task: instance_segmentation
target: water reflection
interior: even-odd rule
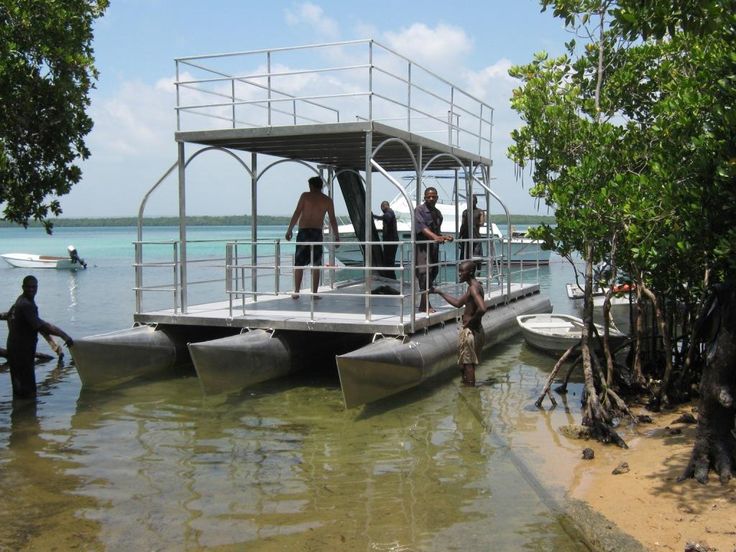
[[[69,271],[68,278],[69,295],[68,314],[69,320],[73,322],[76,320],[76,316],[78,301],[77,295],[78,279],[77,271]]]
[[[41,394],[40,400],[14,400],[0,403],[0,419],[8,420],[7,431],[0,449],[0,494],[3,498],[3,506],[0,510],[0,550],[11,550],[89,549],[101,546],[96,541],[97,525],[77,517],[78,509],[81,504],[93,505],[94,500],[87,497],[69,500],[70,494],[75,492],[84,484],[69,471],[71,465],[65,461],[64,440],[53,429],[54,421],[47,419],[38,412],[46,407]]]
[[[77,493],[95,498],[94,507],[80,507],[79,515],[100,524],[99,538],[110,548],[145,548],[152,542],[191,549],[247,546],[259,550],[323,550],[354,549],[377,550],[516,549],[528,546],[542,550],[574,549],[553,515],[508,459],[509,451],[492,436],[502,430],[503,411],[524,400],[514,390],[520,390],[518,375],[484,370],[483,378],[509,383],[469,389],[447,382],[368,413],[344,411],[336,380],[305,376],[301,381],[263,386],[244,395],[215,400],[203,399],[191,378],[134,387],[104,394],[81,393],[71,420],[70,445],[66,460],[74,463],[74,474],[86,482]],[[507,412],[508,424],[519,427],[514,413]]]

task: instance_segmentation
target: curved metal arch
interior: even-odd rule
[[[510,213],[507,207],[498,195],[486,184],[473,175],[472,178],[478,184],[492,197],[501,205],[505,213],[507,221],[507,228],[511,229]],[[510,285],[511,281],[510,277],[511,271],[511,236],[510,231],[506,239],[507,253],[507,269],[508,273],[507,282],[507,300],[510,296]],[[503,241],[503,234],[501,238]]]
[[[247,166],[243,160],[230,150],[219,146],[209,146],[199,150],[192,154],[189,158],[185,163],[185,168],[198,156],[206,151],[215,150],[221,151],[229,155],[238,161],[245,170],[252,176],[252,170]]]
[[[422,174],[424,174],[432,163],[438,159],[445,157],[448,157],[455,160],[462,169],[465,174],[466,180],[472,173],[469,175],[467,167],[463,163],[456,155],[448,153],[439,153],[430,158],[427,162],[422,168]]]
[[[177,167],[179,163],[176,161],[163,175],[148,191],[144,196],[139,207],[138,216],[138,224],[137,233],[138,241],[142,241],[142,221],[146,205],[148,200],[152,194],[158,187]],[[253,176],[252,170],[247,166],[243,160],[231,151],[217,146],[209,146],[199,150],[192,154],[184,164],[185,168],[199,155],[207,151],[214,150],[218,150],[228,154],[241,164],[249,175]]]
[[[355,174],[359,179],[360,177],[361,182],[365,185],[365,178],[361,175],[359,170],[349,168],[345,168],[339,170],[335,172],[331,178],[331,182],[334,186],[334,182],[338,175],[344,173],[350,173]]]
[[[264,174],[274,167],[280,164],[290,162],[299,164],[303,165],[313,171],[316,175],[320,176],[319,170],[317,169],[307,162],[297,159],[279,159],[269,165],[265,168],[255,178],[256,184]]]
[[[142,241],[142,219],[146,204],[150,196],[157,188],[178,166],[178,161],[176,161],[159,179],[148,191],[144,196],[140,204],[138,214],[137,237],[138,241]]]
[[[397,142],[404,147],[407,151],[410,157],[416,173],[419,174],[420,170],[414,153],[405,141],[399,138],[393,137],[385,140],[375,147],[371,155],[374,160],[377,154],[383,147],[389,143],[393,142]]]

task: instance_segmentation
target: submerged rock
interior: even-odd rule
[[[627,462],[621,462],[612,472],[612,474],[617,475],[621,474],[628,473],[630,470],[629,466]]]
[[[673,421],[673,423],[693,424],[698,423],[696,419],[692,414],[688,413],[683,413],[683,414]]]
[[[566,425],[560,426],[559,431],[565,436],[572,439],[586,439],[586,440],[591,438],[591,433],[590,428],[581,425],[573,424]]]
[[[582,452],[582,458],[585,460],[590,460],[594,459],[595,455],[593,449],[589,448],[585,448]]]

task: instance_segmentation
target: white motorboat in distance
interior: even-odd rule
[[[527,343],[540,350],[553,354],[560,354],[580,341],[583,327],[582,319],[566,314],[527,314],[517,316],[517,322]],[[628,336],[613,328],[609,328],[609,342],[614,349],[625,342]],[[603,336],[603,326],[595,324],[598,334]]]
[[[442,233],[457,234],[463,221],[458,219],[468,206],[463,197],[455,206],[452,190],[443,184],[443,179],[428,176],[422,187],[430,185],[438,189],[439,197],[436,207],[443,215]],[[513,264],[523,263],[529,265],[537,263],[544,265],[550,264],[550,251],[542,250],[542,241],[527,237],[526,232],[512,230],[510,238],[510,259]],[[342,221],[338,226],[341,243],[336,252],[337,258],[347,266],[359,266],[363,264],[363,254],[359,245],[355,241],[355,233],[352,223]],[[403,194],[398,193],[389,203],[396,216],[399,240],[406,241],[411,239],[411,229],[415,204],[407,205]],[[481,240],[484,245],[489,237],[497,255],[505,257],[508,253],[509,237],[505,237],[495,223],[491,223],[490,227],[486,224],[480,227]],[[404,191],[410,199],[416,196],[416,179],[410,179]],[[329,229],[325,228],[325,239],[329,240]],[[378,234],[383,235],[379,223]],[[448,249],[454,255],[457,251]]]
[[[23,253],[9,253],[0,255],[8,264],[16,268],[74,270],[86,269],[87,265],[85,261],[79,257],[75,247],[71,245],[67,248],[70,255],[66,257],[42,255]]]

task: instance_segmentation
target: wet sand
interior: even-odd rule
[[[673,423],[683,412],[693,412],[692,405],[684,405],[675,410],[657,414],[641,411],[651,416],[654,422],[625,429],[622,433],[629,446],[628,450],[591,441],[563,439],[578,444],[578,450],[589,447],[595,451],[594,460],[577,460],[573,470],[569,496],[571,500],[572,515],[585,532],[592,533],[592,537],[603,550],[615,550],[621,547],[605,545],[608,532],[616,533],[616,529],[633,537],[647,550],[683,551],[688,542],[694,542],[727,552],[736,551],[736,481],[732,481],[723,487],[712,473],[708,485],[702,485],[691,479],[680,484],[676,481],[688,462],[695,434],[695,424]],[[628,463],[630,472],[615,475],[611,472],[623,462]],[[606,519],[601,519],[593,514],[586,518],[586,506]]]

